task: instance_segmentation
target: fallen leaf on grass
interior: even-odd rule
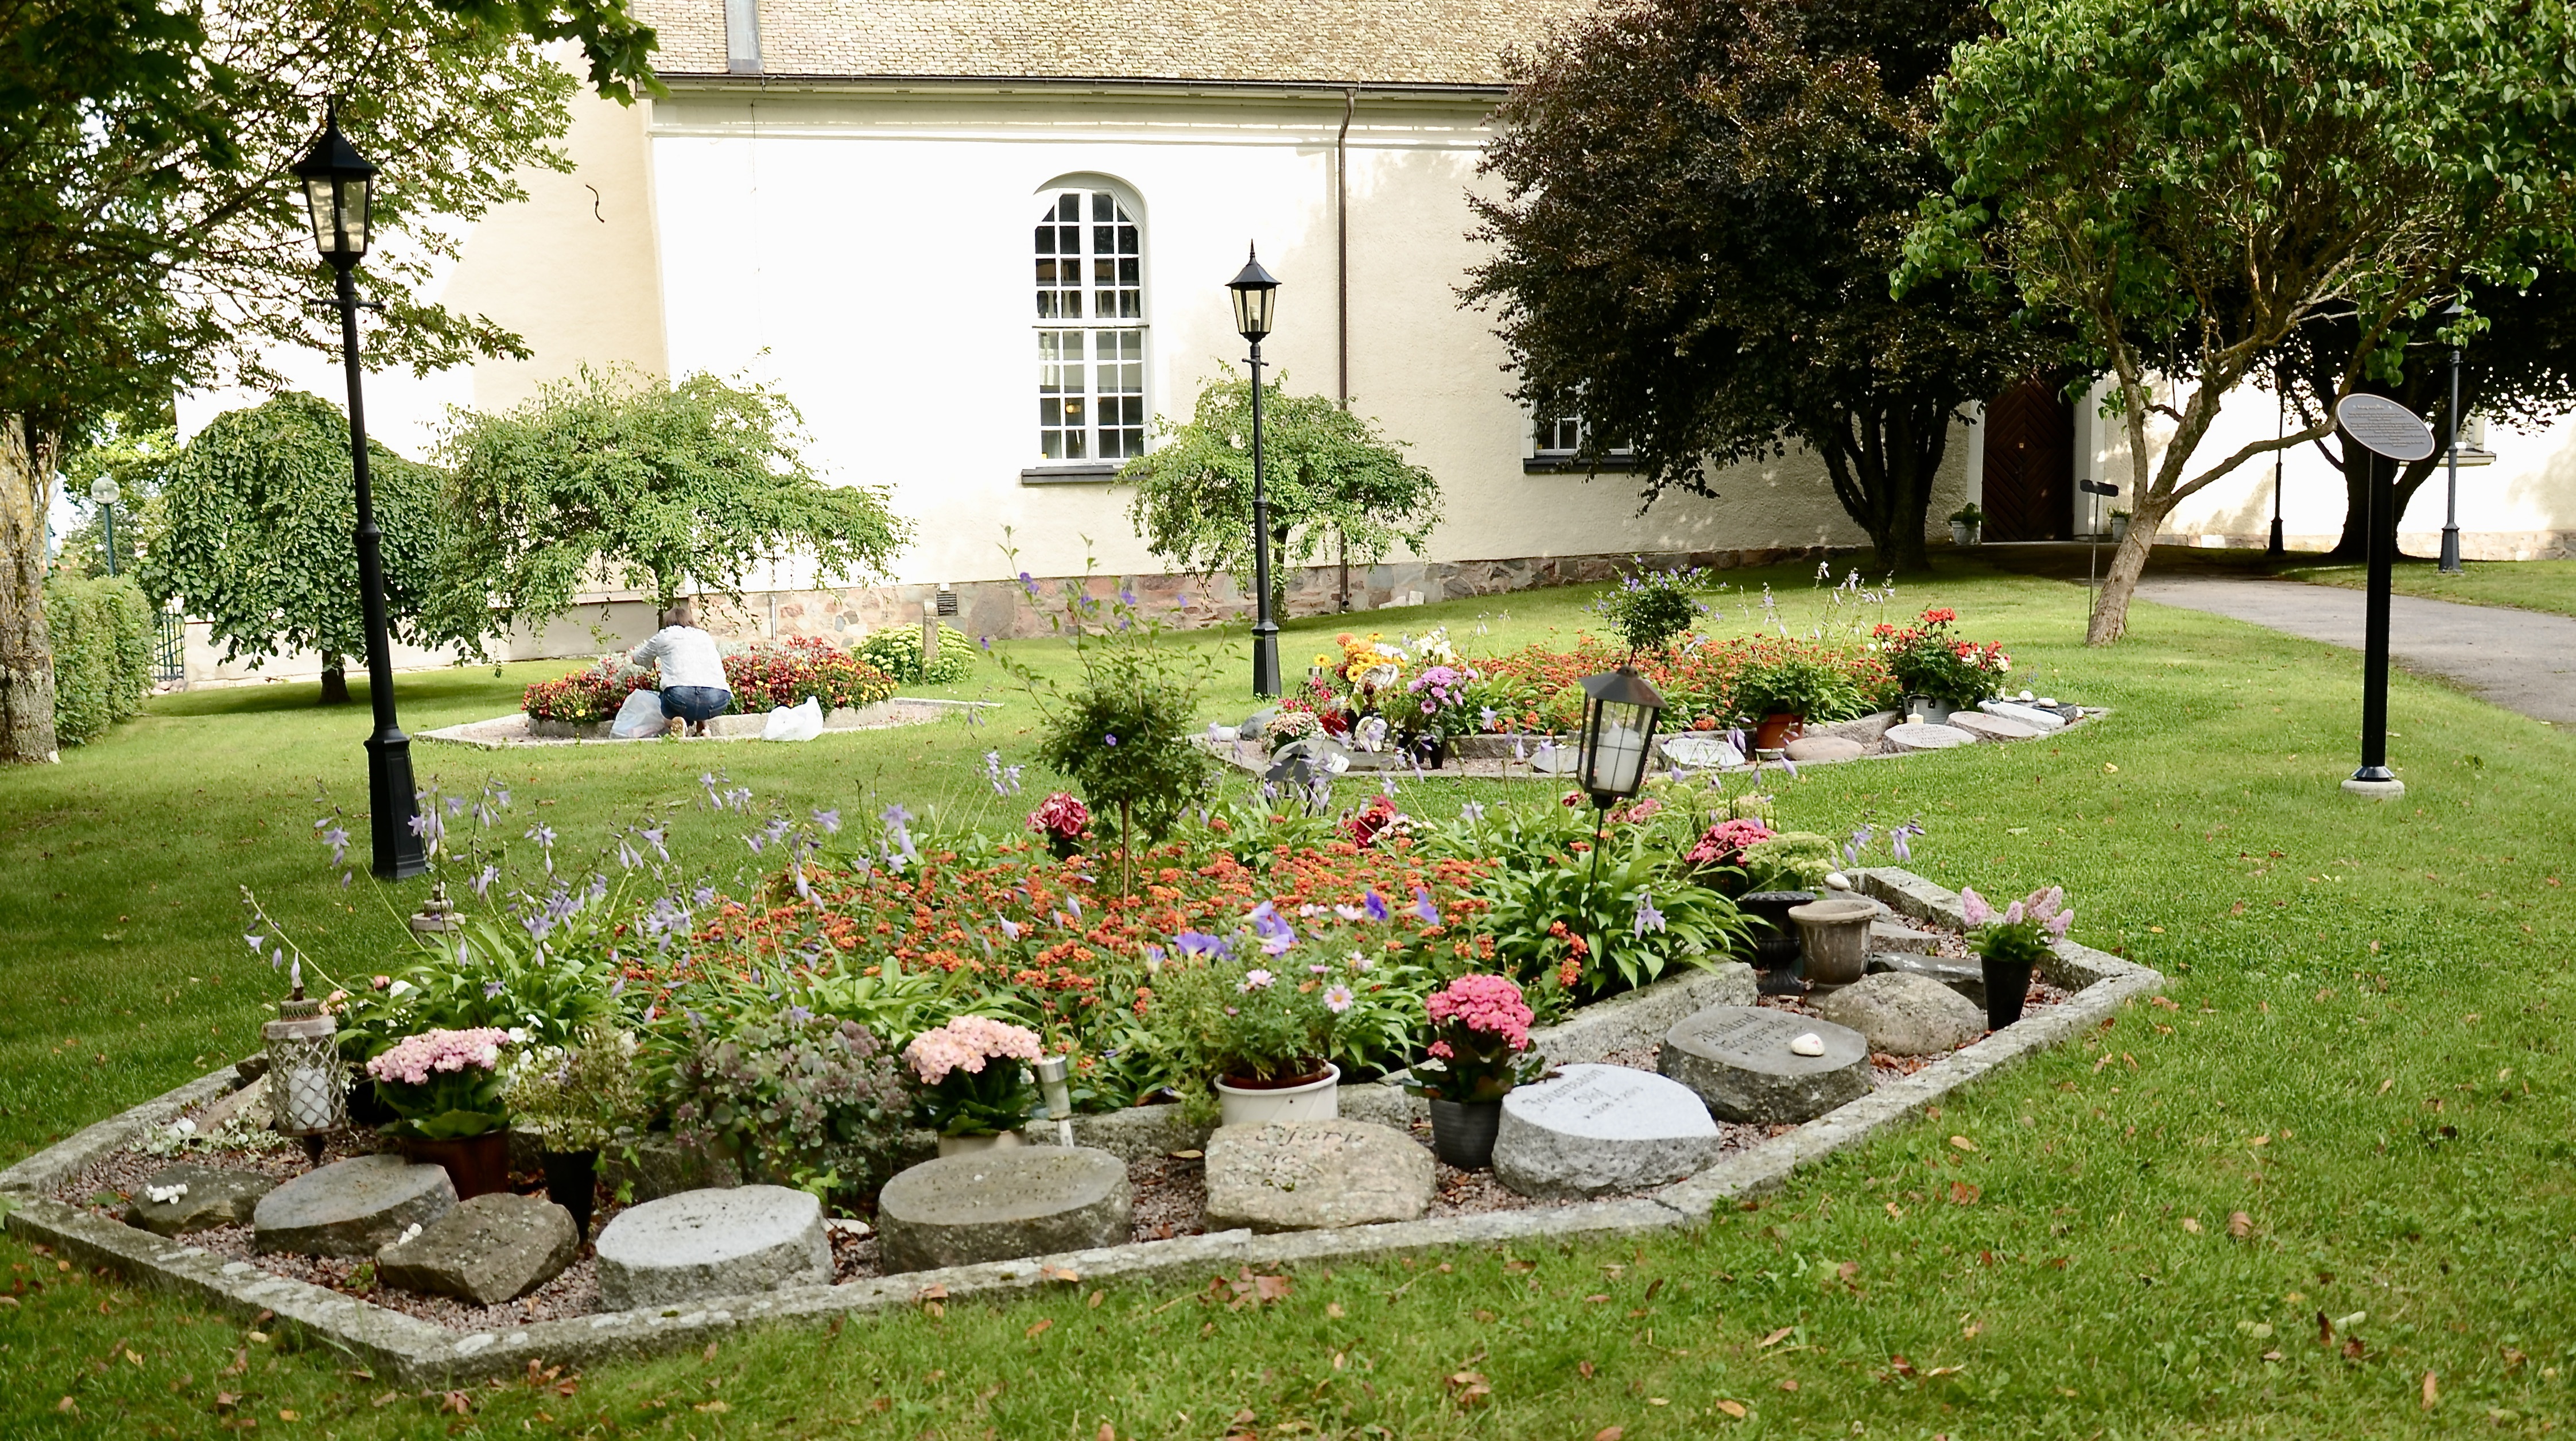
[[[1327,1303],[1326,1312],[1327,1317],[1333,1319],[1342,1319],[1346,1313],[1338,1302]]]
[[[2439,1396],[2436,1374],[2429,1370],[2422,1376],[2420,1409],[2430,1412],[2436,1406]]]
[[[66,1395],[59,1400],[56,1408],[59,1414],[77,1414],[77,1404],[73,1397]]]
[[[1885,1203],[1885,1210],[1892,1219],[1901,1219],[1904,1213],[1894,1201]]]
[[[1953,1204],[1970,1205],[1976,1204],[1981,1196],[1981,1189],[1975,1185],[1961,1181],[1953,1181],[1950,1188],[1950,1198]]]
[[[2231,1213],[2228,1222],[2229,1233],[2237,1239],[2242,1240],[2250,1237],[2253,1227],[2249,1214],[2240,1210]]]
[[[278,1417],[281,1422],[294,1422],[300,1419],[297,1411],[290,1409],[281,1409],[278,1413]]]
[[[1034,1339],[1050,1329],[1054,1323],[1051,1319],[1042,1319],[1027,1328],[1024,1332],[1024,1337]]]
[[[721,1399],[717,1399],[704,1403],[699,1403],[693,1406],[694,1411],[710,1414],[723,1414],[729,1411],[729,1404]]]
[[[2180,1224],[2187,1233],[2196,1235],[2202,1233],[2203,1227],[2196,1217],[2185,1217]]]
[[[1715,1404],[1717,1409],[1735,1419],[1742,1420],[1748,1415],[1748,1408],[1741,1403],[1732,1400],[1720,1399]]]
[[[1041,1280],[1068,1283],[1078,1283],[1081,1279],[1080,1273],[1075,1270],[1050,1266],[1041,1266],[1040,1271]]]
[[[1454,1402],[1463,1409],[1477,1406],[1492,1394],[1486,1378],[1478,1372],[1462,1370],[1449,1376],[1447,1382]]]
[[[1795,1327],[1785,1326],[1771,1333],[1758,1343],[1757,1349],[1767,1348],[1789,1337],[1794,1331]]]
[[[1788,1392],[1794,1392],[1799,1389],[1799,1382],[1794,1378],[1783,1379],[1779,1389]]]
[[[1977,1145],[1969,1138],[1963,1135],[1952,1135],[1948,1139],[1950,1145],[1960,1150],[1971,1152],[1978,1150]]]
[[[388,1391],[373,1399],[372,1406],[379,1409],[402,1399],[402,1393],[395,1391]]]
[[[1614,1425],[1603,1428],[1594,1434],[1592,1441],[1620,1441],[1624,1434],[1624,1427]]]

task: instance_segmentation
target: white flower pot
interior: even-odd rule
[[[1021,1147],[1027,1143],[1021,1133],[1013,1131],[987,1135],[941,1136],[938,1143],[938,1156],[945,1157],[994,1149]]]
[[[2129,517],[2114,516],[2110,521],[2110,536],[2114,544],[2123,541],[2130,527],[2131,522]]]
[[[1237,1088],[1220,1079],[1214,1083],[1219,1099],[1222,1126],[1336,1119],[1338,1114],[1339,1067],[1328,1064],[1321,1078],[1301,1085],[1272,1089]]]
[[[1962,547],[1972,547],[1980,544],[1981,525],[1954,521],[1949,524],[1955,545]]]

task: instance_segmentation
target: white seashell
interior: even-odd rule
[[[1814,1033],[1804,1033],[1789,1042],[1789,1049],[1793,1054],[1804,1057],[1817,1057],[1825,1054],[1826,1047],[1821,1037]]]
[[[2034,700],[2034,692],[2025,688],[2019,693],[2018,697],[2021,701],[2028,702]]]
[[[1848,877],[1839,871],[1829,872],[1825,878],[1825,884],[1829,889],[1838,890],[1852,890],[1852,883]]]

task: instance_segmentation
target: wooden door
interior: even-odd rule
[[[2007,390],[1987,407],[1983,457],[1984,540],[2021,541],[2072,538],[2074,411],[2053,380],[2035,378]]]

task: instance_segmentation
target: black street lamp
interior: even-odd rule
[[[102,533],[107,573],[111,578],[119,574],[114,536],[114,510],[116,502],[121,498],[121,488],[113,476],[103,476],[93,482],[89,490],[90,497],[101,509]]]
[[[2365,451],[2368,549],[2360,767],[2341,785],[2349,793],[2382,800],[2402,795],[2405,787],[2386,763],[2390,610],[2396,526],[2394,487],[2400,465],[2432,456],[2435,448],[2431,432],[2420,418],[2392,399],[2358,392],[2336,401],[2334,413],[2349,445]],[[2388,481],[2380,481],[2382,460],[2389,464]]]
[[[2441,535],[2439,570],[2445,574],[2459,574],[2462,570],[2456,509],[2461,422],[2460,401],[2462,349],[2456,342],[2449,349],[2449,372],[2446,519]],[[2457,326],[2464,310],[2455,297],[2439,314],[2448,325]]]
[[[1263,471],[1262,364],[1260,342],[1273,329],[1275,294],[1280,282],[1258,263],[1257,254],[1249,247],[1246,267],[1229,283],[1238,330],[1250,344],[1249,362],[1252,392],[1253,527],[1256,552],[1256,619],[1253,628],[1253,690],[1257,697],[1277,696],[1281,690],[1278,644],[1279,626],[1272,612],[1269,515]]]
[[[2285,558],[2285,542],[2283,516],[2283,475],[2286,446],[2275,449],[2275,470],[2272,515],[2266,554],[2267,561],[2278,562]],[[2286,435],[2286,387],[2282,387],[2282,392],[2276,400],[2276,441]]]
[[[317,246],[336,272],[336,305],[341,315],[356,506],[355,538],[363,609],[369,649],[368,662],[374,729],[368,740],[373,875],[396,881],[428,870],[423,837],[418,833],[415,790],[408,740],[396,722],[379,528],[374,519],[365,435],[356,314],[360,306],[352,271],[368,248],[374,168],[336,128],[336,106],[312,150],[291,168],[303,185]]]

